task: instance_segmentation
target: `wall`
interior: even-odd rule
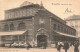
[[[12,31],[22,31],[20,30],[18,30],[18,25],[23,22],[24,24],[25,22],[26,27],[27,28],[22,30],[23,31],[24,30],[28,30],[28,35],[30,36],[30,40],[33,40],[33,26],[32,19],[23,19],[19,20],[9,21],[5,21],[0,23],[1,25],[2,30],[1,28],[0,31],[3,32],[4,30],[4,25],[7,24],[8,24],[8,25],[10,29],[10,24],[14,24],[14,30]],[[8,29],[10,30],[6,30],[10,32],[11,31],[13,30]]]
[[[31,7],[19,7],[21,8],[12,9],[5,11],[5,19],[9,19],[20,18],[28,16],[32,16],[37,12],[37,8]]]
[[[43,29],[45,34],[46,34],[48,42],[49,40],[50,42],[50,34],[51,36],[50,31],[50,20],[49,15],[47,15],[45,11],[41,9],[42,10],[38,10],[38,11],[34,18],[34,33],[35,37],[34,35],[36,41],[37,39],[38,34],[39,36],[38,32],[40,32],[41,27]],[[41,35],[42,35],[42,34],[41,33]],[[49,44],[48,43],[48,45],[49,45]]]
[[[80,37],[79,33],[80,35],[80,23],[79,25],[80,21],[80,20],[69,20],[68,22],[67,20],[67,25],[68,25],[76,29],[77,31],[77,36]]]

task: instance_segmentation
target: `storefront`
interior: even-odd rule
[[[13,44],[15,42],[19,42],[24,41],[22,42],[27,42],[28,38],[28,32],[26,31],[16,31],[12,32],[0,32],[0,38],[1,36],[0,41],[0,45],[11,44]]]
[[[53,40],[59,42],[59,41],[62,42],[66,41],[71,42],[73,42],[77,40],[78,38],[78,37],[71,35],[66,34],[59,32],[54,32],[53,36]]]

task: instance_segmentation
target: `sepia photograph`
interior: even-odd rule
[[[80,0],[0,0],[0,52],[80,52]]]

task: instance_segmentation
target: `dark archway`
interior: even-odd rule
[[[40,47],[44,46],[45,48],[47,45],[47,36],[45,35],[38,35],[37,38],[37,46]]]

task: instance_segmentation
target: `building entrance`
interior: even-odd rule
[[[37,46],[40,47],[46,47],[47,45],[47,36],[45,35],[38,35],[37,38]]]

